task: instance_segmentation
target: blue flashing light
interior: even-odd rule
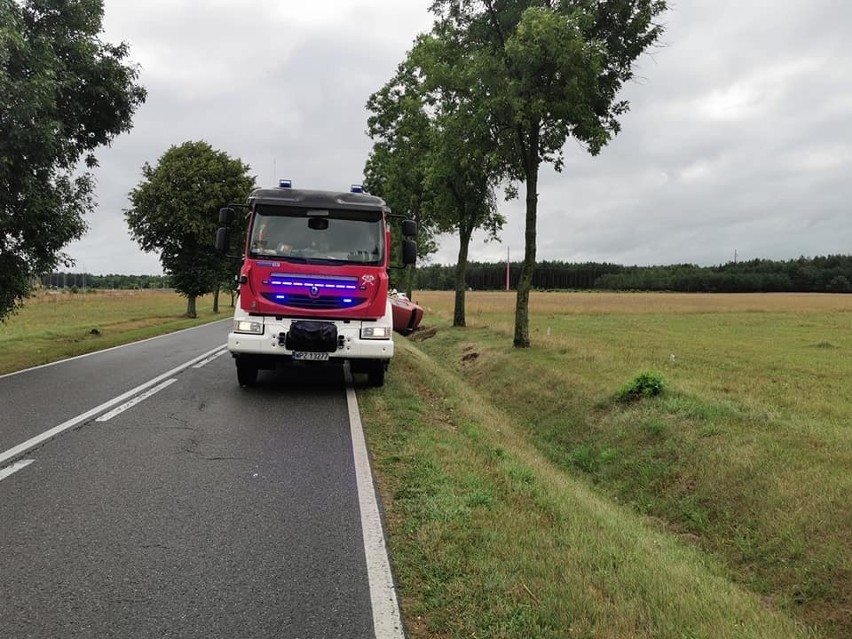
[[[345,303],[349,304],[353,303],[353,299],[351,298],[344,298],[341,300]]]
[[[280,180],[279,181],[279,187],[281,188],[285,188],[289,189],[292,188],[292,180],[286,179],[282,179]]]
[[[351,193],[356,193],[360,194],[364,193],[363,186],[359,184],[352,184],[350,190]]]
[[[285,295],[275,295],[275,299],[281,301],[285,300],[288,297]]]
[[[305,281],[290,279],[284,280],[269,280],[269,284],[277,286],[287,286],[299,288],[308,288],[315,287],[319,289],[353,290],[357,290],[357,286],[354,284],[341,284],[329,282],[324,282],[315,280]]]

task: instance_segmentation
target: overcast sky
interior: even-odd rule
[[[623,89],[633,108],[622,120],[623,131],[595,158],[569,140],[562,174],[544,168],[540,185],[538,258],[543,260],[598,261],[639,265],[685,263],[711,265],[756,258],[781,259],[852,252],[852,4],[846,0],[670,0],[662,44],[640,60],[636,80]],[[371,143],[366,133],[366,98],[388,80],[418,34],[431,28],[430,0],[251,0],[105,0],[105,41],[129,43],[149,98],[136,114],[132,131],[98,153],[97,208],[88,218],[90,232],[66,250],[78,262],[75,270],[93,273],[162,273],[156,254],[144,254],[130,238],[123,216],[129,190],[140,181],[143,162],[154,164],[170,146],[201,139],[249,164],[260,186],[270,186],[286,176],[296,187],[343,190],[360,181]],[[508,221],[499,244],[475,238],[470,251],[473,261],[523,258],[523,204],[519,201],[504,203],[500,203]],[[433,262],[454,264],[458,244],[448,236]]]

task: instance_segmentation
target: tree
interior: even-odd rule
[[[427,108],[433,117],[432,152],[427,156],[426,191],[431,194],[426,205],[429,216],[441,231],[459,233],[459,249],[455,270],[454,287],[455,291],[453,325],[459,327],[466,326],[465,300],[467,287],[466,276],[470,241],[475,230],[484,229],[490,239],[495,239],[506,220],[497,210],[495,190],[500,178],[500,167],[496,160],[495,149],[487,122],[480,118],[476,106],[468,96],[471,79],[465,74],[475,67],[461,63],[458,56],[463,53],[452,33],[436,29],[433,35],[421,38],[410,54],[419,66]]]
[[[438,17],[436,29],[455,34],[466,53],[459,59],[476,71],[467,75],[478,80],[471,87],[471,97],[483,118],[488,118],[507,179],[522,181],[525,186],[525,256],[517,288],[514,341],[516,348],[530,346],[528,305],[536,259],[536,235],[539,169],[542,162],[551,162],[558,171],[563,165],[562,147],[570,136],[585,146],[590,153],[597,154],[620,129],[618,117],[627,111],[630,104],[616,98],[624,82],[633,78],[633,63],[662,34],[662,27],[653,20],[666,9],[666,0],[512,0],[434,0],[432,10]]]
[[[226,258],[218,254],[213,247],[220,208],[230,203],[243,201],[254,187],[255,179],[248,175],[249,167],[238,159],[232,159],[226,152],[214,150],[208,143],[190,141],[178,146],[173,146],[161,156],[155,168],[145,163],[142,169],[143,179],[129,194],[132,206],[124,213],[133,237],[146,252],[159,251],[164,272],[170,276],[174,289],[187,298],[187,316],[196,317],[196,297],[212,291],[221,282]]]
[[[366,162],[364,188],[368,192],[382,197],[394,212],[415,220],[418,226],[418,256],[425,257],[436,251],[434,238],[437,231],[429,218],[424,214],[426,157],[430,146],[430,121],[424,110],[415,71],[407,59],[398,66],[396,74],[379,90],[369,96],[366,107],[372,114],[368,119],[368,134],[375,142]],[[409,277],[404,288],[411,294],[411,278]]]
[[[98,165],[93,151],[131,128],[132,115],[145,100],[145,91],[137,82],[138,68],[125,62],[130,49],[125,43],[114,45],[101,41],[103,10],[102,0],[0,0],[0,183],[0,321],[18,308],[38,277],[72,261],[60,251],[72,240],[80,238],[86,230],[84,216],[94,208],[92,174],[78,169],[82,159],[87,169]]]
[[[390,220],[394,238],[401,236],[401,226],[396,215],[402,215],[409,219],[414,219],[418,226],[417,245],[417,254],[422,258],[434,253],[437,247],[434,238],[435,231],[423,213],[423,204],[422,181],[412,179],[410,174],[406,175],[404,159],[397,160],[395,154],[385,143],[380,142],[375,144],[366,162],[364,170],[365,179],[363,185],[365,191],[383,198],[392,211],[397,213]],[[411,297],[413,267],[406,267],[400,277],[391,272],[391,282],[394,287],[407,291]],[[390,248],[392,264],[398,262],[395,252],[397,247],[395,242]],[[405,184],[411,185],[412,190],[406,190]]]
[[[493,190],[497,180],[496,168],[489,156],[488,137],[483,135],[482,125],[457,97],[457,89],[467,82],[461,75],[453,75],[452,87],[447,76],[448,60],[455,48],[454,41],[434,36],[421,36],[398,68],[396,74],[382,89],[371,96],[367,106],[373,113],[368,122],[370,136],[377,140],[367,164],[367,172],[377,186],[392,198],[416,209],[418,222],[430,238],[440,232],[459,232],[460,244],[456,272],[454,326],[465,326],[465,272],[470,241],[474,230],[485,227],[494,238],[504,220],[497,212]]]

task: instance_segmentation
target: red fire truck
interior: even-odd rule
[[[259,369],[273,369],[282,362],[324,362],[348,360],[353,373],[366,373],[370,385],[381,386],[394,351],[392,307],[388,297],[391,211],[381,198],[364,193],[357,184],[348,192],[337,192],[294,189],[289,181],[283,179],[277,188],[258,188],[249,195],[247,205],[230,205],[220,211],[216,246],[219,251],[228,251],[233,218],[237,209],[247,209],[248,230],[239,280],[239,299],[227,345],[235,360],[240,386],[255,385]],[[402,263],[413,264],[416,258],[416,224],[411,220],[402,221]]]

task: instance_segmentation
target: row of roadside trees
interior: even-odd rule
[[[517,283],[514,346],[530,346],[528,304],[536,267],[538,180],[541,164],[550,163],[559,171],[563,165],[563,147],[569,138],[581,144],[594,156],[620,131],[619,117],[630,107],[619,95],[622,85],[633,77],[634,62],[661,37],[662,26],[656,21],[666,8],[666,0],[565,0],[557,2],[534,0],[433,0],[431,7],[435,20],[431,32],[419,36],[391,79],[368,100],[368,132],[375,142],[365,168],[367,190],[385,198],[393,210],[417,218],[421,229],[421,255],[431,252],[436,233],[458,232],[460,246],[454,278],[455,298],[454,325],[465,325],[464,302],[468,248],[473,230],[482,228],[494,237],[504,223],[496,205],[495,189],[505,186],[507,197],[525,197],[525,251]]]
[[[569,137],[596,155],[620,129],[619,118],[630,106],[618,96],[623,84],[633,77],[633,63],[663,32],[657,20],[666,7],[666,0],[512,0],[433,0],[431,10],[436,17],[431,32],[419,36],[391,79],[368,99],[368,132],[375,142],[365,167],[366,189],[385,198],[394,210],[420,221],[422,254],[431,252],[436,233],[457,232],[461,242],[455,274],[456,307],[454,324],[464,325],[464,293],[469,241],[477,228],[495,237],[505,221],[498,211],[496,189],[505,187],[507,198],[523,193],[526,205],[525,252],[517,284],[514,345],[529,347],[528,302],[535,274],[539,167],[545,162],[562,169],[562,149]],[[102,42],[103,3],[66,0],[59,10],[36,0],[0,0],[0,92],[15,99],[2,100],[0,144],[11,161],[0,163],[0,320],[17,307],[40,275],[69,262],[60,249],[85,231],[84,214],[93,209],[91,174],[75,174],[81,159],[90,168],[96,164],[93,151],[130,128],[132,115],[145,98],[145,91],[137,82],[138,68],[126,61],[129,47]],[[187,297],[187,314],[194,317],[196,296],[215,291],[232,277],[239,265],[211,251],[219,207],[242,200],[255,185],[248,166],[203,142],[191,141],[168,149],[154,165],[144,164],[141,182],[128,193],[131,204],[125,216],[132,235],[145,251],[157,251],[174,288]]]

